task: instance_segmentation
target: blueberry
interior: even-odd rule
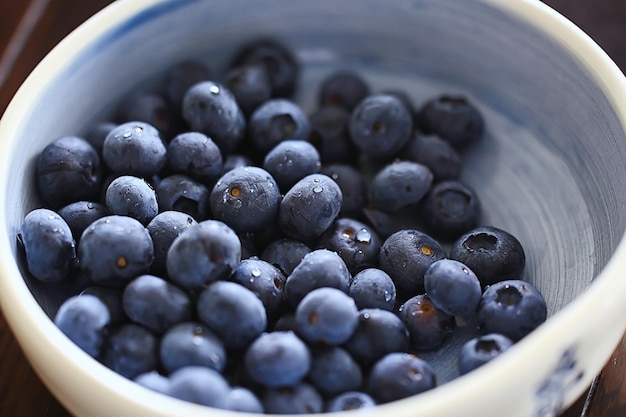
[[[321,169],[321,173],[330,177],[338,184],[342,194],[342,204],[340,212],[340,216],[349,217],[353,217],[358,216],[363,208],[367,205],[368,195],[368,190],[367,185],[363,176],[358,170],[349,165],[343,164],[333,164],[325,166]]]
[[[465,374],[481,366],[490,361],[504,352],[514,344],[512,340],[505,336],[495,333],[491,333],[473,338],[464,343],[459,352],[458,361],[458,367],[461,375]]]
[[[473,105],[467,97],[460,95],[449,94],[439,96],[431,99],[426,102],[420,110],[418,117],[420,127],[425,133],[437,135],[447,141],[454,147],[458,149],[462,149],[474,143],[482,137],[484,130],[484,122],[481,114],[477,108]]]
[[[234,67],[229,69],[225,77],[225,84],[233,94],[245,116],[249,117],[257,107],[272,97],[272,85],[270,77],[265,66],[260,63],[250,63]]]
[[[256,258],[242,260],[235,270],[231,278],[235,282],[247,288],[260,298],[267,312],[268,318],[273,318],[278,317],[284,306],[285,299],[284,294],[284,290],[286,278],[280,269],[266,261]]]
[[[61,305],[54,318],[55,325],[71,340],[88,354],[94,357],[99,357],[110,322],[110,315],[107,306],[98,298],[92,295],[85,294],[71,297],[65,300]]]
[[[142,179],[134,176],[127,175],[123,175],[113,180],[107,188],[105,196],[106,205],[112,214],[132,217],[144,225],[146,225],[158,214],[159,210],[156,193],[150,184]]]
[[[281,238],[273,241],[265,246],[260,258],[279,268],[286,276],[290,275],[296,266],[300,263],[304,256],[312,251],[310,247],[297,240],[285,238]]]
[[[167,147],[167,156],[169,168],[175,173],[180,173],[185,174],[203,183],[209,183],[215,181],[220,175],[223,168],[223,163],[221,151],[212,139],[199,132],[185,132],[177,135],[171,140]]]
[[[91,224],[82,235],[78,249],[79,264],[91,282],[117,286],[123,285],[139,275],[148,271],[154,258],[154,248],[149,232],[139,221],[127,216],[112,215],[100,218]]]
[[[153,126],[147,123],[139,121],[130,121],[119,125],[108,134],[103,145],[103,158],[107,166],[118,175],[132,175],[140,177],[149,177],[158,173],[166,162],[166,147],[158,130]]]
[[[218,281],[209,285],[199,294],[196,305],[198,318],[223,341],[226,348],[236,350],[244,349],[266,330],[267,324],[267,314],[262,301],[256,294],[238,283],[225,281]]]
[[[504,230],[491,226],[482,226],[473,229],[460,236],[453,244],[450,250],[450,258],[460,261],[469,267],[478,277],[483,287],[490,285],[503,280],[514,279],[519,279],[524,271],[525,263],[525,253],[522,245],[516,237]]]
[[[184,174],[174,174],[164,178],[156,185],[155,189],[160,211],[177,211],[185,213],[189,215],[199,222],[208,218],[210,209],[209,205],[210,191],[204,184]]]
[[[265,392],[263,396],[263,402],[266,414],[313,414],[322,412],[324,403],[323,399],[317,390],[311,385],[307,383],[301,383],[291,387],[275,389],[270,389]]]
[[[312,350],[312,364],[307,380],[324,396],[333,396],[348,391],[357,389],[361,386],[363,379],[363,375],[361,369],[357,363],[346,350],[340,347],[330,346],[321,346]]]
[[[241,258],[241,243],[235,232],[224,223],[214,220],[206,220],[189,227],[176,238],[168,251],[166,262],[167,271],[172,282],[185,289],[198,289],[215,281],[229,277],[235,269]]]
[[[271,99],[260,105],[251,115],[249,121],[249,135],[252,142],[257,149],[262,153],[266,153],[282,141],[290,139],[295,140],[307,140],[310,130],[310,123],[308,118],[300,106],[290,100],[284,99]]]
[[[157,392],[164,394],[169,395],[170,381],[168,377],[162,375],[155,371],[151,371],[137,375],[133,381],[144,387]]]
[[[420,207],[420,218],[425,228],[431,235],[446,239],[456,239],[461,235],[476,227],[480,219],[481,208],[479,199],[474,190],[459,181],[447,180],[435,185],[421,202]]]
[[[505,280],[496,283],[486,288],[482,296],[477,312],[480,327],[483,333],[499,333],[510,338],[514,341],[518,341],[535,329],[547,319],[547,308],[545,300],[541,293],[530,283],[520,280]]]
[[[407,159],[419,163],[428,167],[433,174],[434,180],[436,182],[447,180],[457,180],[460,176],[462,169],[462,159],[458,152],[446,141],[434,135],[417,134],[412,137],[402,155]]]
[[[203,81],[192,86],[185,94],[182,105],[182,115],[193,131],[200,132],[211,138],[218,146],[223,153],[228,153],[235,149],[245,135],[246,127],[245,116],[239,107],[233,94],[223,84],[213,81]]]
[[[354,274],[366,268],[378,266],[378,257],[381,245],[381,241],[376,232],[371,228],[365,224],[357,220],[349,218],[339,218],[334,221],[332,225],[320,238],[318,242],[318,247],[322,247],[337,252],[344,261],[349,271]]]
[[[159,350],[159,358],[163,367],[168,373],[172,373],[181,368],[188,366],[204,366],[221,372],[224,368],[226,364],[226,350],[221,340],[203,324],[195,322],[184,322],[176,325],[167,330],[161,339]]]
[[[162,334],[174,325],[192,318],[192,303],[188,295],[177,287],[161,278],[151,275],[142,275],[129,282],[123,292],[123,308],[127,315],[133,322],[143,325],[157,334]]]
[[[27,266],[30,273],[38,280],[46,282],[62,281],[69,276],[76,258],[75,242],[70,228],[66,221],[58,214],[51,210],[43,208],[31,210],[25,217],[17,235],[25,253]]]
[[[229,393],[228,399],[230,404],[229,410],[250,413],[264,413],[263,405],[257,395],[250,390],[244,387],[233,387]]]
[[[252,160],[248,156],[240,154],[230,154],[226,156],[223,162],[223,166],[222,168],[221,175],[223,175],[232,169],[241,167],[252,166],[253,164]]]
[[[197,223],[195,219],[188,214],[178,211],[166,210],[158,214],[150,221],[146,227],[153,241],[154,253],[154,259],[150,269],[154,273],[158,275],[166,274],[166,263],[167,253],[174,240],[186,229]]]
[[[108,367],[119,374],[129,379],[133,379],[139,375],[157,369],[159,363],[158,352],[158,346],[159,340],[154,334],[144,327],[136,324],[125,324],[111,332],[103,347],[102,356],[102,362]]]
[[[305,255],[301,261],[287,278],[285,286],[285,293],[287,301],[291,307],[295,308],[305,296],[315,289],[323,287],[329,287],[336,288],[345,293],[348,292],[351,276],[344,262],[337,253],[326,249],[317,249]]]
[[[90,127],[85,135],[84,139],[88,141],[97,151],[100,157],[102,154],[102,150],[104,142],[109,133],[116,127],[119,125],[111,121],[103,121],[95,124]]]
[[[394,233],[400,230],[400,229],[396,223],[394,214],[381,210],[370,208],[366,206],[362,211],[365,219],[379,235],[380,237],[385,239]]]
[[[47,206],[55,210],[75,201],[86,200],[94,200],[98,195],[102,179],[100,158],[96,149],[82,137],[66,136],[57,139],[45,147],[38,157],[36,163],[36,177],[39,194]]]
[[[321,165],[319,153],[313,145],[303,140],[286,140],[279,143],[267,153],[263,162],[263,168],[269,172],[276,181],[281,191],[286,192],[298,181],[308,175],[319,173]]]
[[[165,96],[175,108],[182,109],[182,103],[185,93],[194,85],[200,82],[210,80],[212,76],[211,70],[202,62],[195,60],[188,59],[177,62],[165,71],[163,83]]]
[[[167,139],[171,138],[177,128],[175,114],[166,99],[161,94],[153,92],[135,91],[127,96],[118,104],[116,120],[120,123],[139,121],[144,122],[153,126]]]
[[[299,333],[303,338],[311,343],[321,343],[327,345],[339,345],[347,341],[353,334],[358,324],[358,311],[354,300],[341,290],[329,286],[312,290],[301,300],[296,309],[295,314],[296,323]]]
[[[340,107],[332,106],[324,106],[315,111],[309,118],[311,127],[308,139],[319,151],[321,159],[324,164],[334,164],[338,163],[343,164],[354,163],[358,155],[358,150],[350,138],[349,129],[350,113],[346,110]]]
[[[59,209],[58,213],[67,223],[70,228],[75,239],[78,241],[86,228],[97,219],[111,214],[110,210],[105,205],[91,201],[76,201],[65,206]]]
[[[386,159],[395,156],[410,140],[413,130],[412,116],[399,99],[393,96],[385,94],[375,94],[367,97],[360,102],[352,112],[349,125],[350,135],[353,142],[362,153],[374,159]]]
[[[354,299],[356,304],[359,309],[370,308],[377,308],[391,311],[394,309],[396,300],[396,289],[392,279],[388,274],[381,270],[376,268],[368,268],[361,271],[354,276],[350,283],[348,294]]]
[[[431,188],[433,180],[433,176],[430,170],[425,166],[414,162],[406,161],[401,161],[392,163],[387,165],[375,175],[370,184],[370,198],[372,206],[377,209],[390,212],[395,212],[401,209],[418,203],[427,193]]]
[[[330,227],[340,211],[342,202],[342,194],[338,185],[330,177],[320,174],[312,174],[301,179],[285,194],[280,204],[279,213],[279,225],[282,231],[289,237],[305,241],[318,238]]]
[[[236,53],[230,64],[231,68],[240,66],[244,64],[260,64],[264,66],[269,76],[272,88],[272,97],[289,97],[293,95],[297,87],[299,72],[299,64],[296,58],[293,54],[285,45],[278,41],[273,39],[259,39],[250,42],[242,46]]]
[[[462,263],[451,259],[442,259],[431,264],[424,276],[424,283],[426,291],[430,299],[436,307],[448,314],[463,317],[468,317],[474,314],[482,296],[482,289],[478,279],[472,270]]]
[[[118,326],[128,321],[128,318],[123,308],[122,295],[122,291],[117,289],[101,286],[89,286],[79,293],[82,295],[91,295],[96,297],[105,304],[109,312],[111,326]]]
[[[170,375],[170,387],[169,394],[174,397],[185,401],[221,409],[230,409],[229,395],[231,388],[223,376],[218,372],[212,369],[201,366],[188,366],[179,369]]]
[[[369,87],[365,80],[357,73],[349,70],[338,70],[325,78],[321,83],[319,87],[318,98],[318,103],[320,107],[329,105],[341,107],[351,112],[362,99],[369,95]]]
[[[432,263],[445,257],[445,251],[439,243],[427,234],[416,230],[400,230],[387,238],[382,244],[379,258],[380,268],[392,278],[399,292],[410,295],[414,295],[422,291],[424,287],[423,281],[425,272]]]
[[[359,391],[349,391],[338,395],[328,400],[325,410],[327,412],[335,412],[356,410],[361,409],[374,407],[376,403],[372,397],[366,393]]]
[[[358,324],[353,334],[344,346],[359,363],[365,367],[369,367],[382,357],[389,353],[396,352],[406,352],[409,348],[409,331],[397,315],[390,311],[374,308],[367,308],[359,311],[359,319]]]
[[[437,383],[435,374],[431,366],[425,361],[412,354],[396,352],[388,354],[379,360],[372,368],[368,382],[367,391],[378,403],[386,403],[404,398],[421,393],[436,387]]]
[[[258,231],[274,223],[277,218],[281,197],[280,191],[276,182],[270,173],[258,167],[243,167],[231,170],[224,174],[216,183],[210,194],[210,206],[213,217],[224,222],[238,232],[253,232]]]
[[[405,325],[409,332],[410,340],[410,349],[418,351],[428,351],[441,347],[454,331],[456,327],[456,323],[454,317],[444,312],[435,306],[427,295],[416,295],[403,303],[399,309],[398,314],[400,318]]]
[[[275,331],[270,333],[264,333],[253,342],[246,351],[244,360],[247,371],[253,380],[267,387],[280,388],[293,386],[299,383],[310,370],[311,362],[311,355],[307,345],[292,331]]]

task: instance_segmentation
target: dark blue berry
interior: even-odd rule
[[[295,267],[299,264],[306,254],[310,253],[312,249],[298,240],[283,238],[271,242],[264,248],[260,258],[277,267],[287,276],[291,274]]]
[[[157,392],[164,394],[169,395],[170,381],[168,377],[162,375],[155,371],[151,371],[137,375],[133,381],[144,387]]]
[[[213,282],[229,277],[235,269],[241,259],[241,243],[235,232],[224,223],[214,220],[206,220],[189,227],[178,236],[171,245],[167,255],[166,265],[169,278],[176,284],[185,289],[198,289]]]
[[[381,238],[385,239],[394,233],[400,230],[400,229],[396,222],[396,217],[394,214],[381,210],[365,207],[363,207],[363,214],[366,220],[373,228],[378,233]]]
[[[342,202],[342,194],[338,185],[330,177],[320,174],[312,174],[298,181],[284,196],[280,204],[279,215],[279,225],[282,231],[289,237],[305,241],[318,238],[330,227],[340,211]]]
[[[330,177],[338,184],[342,193],[342,204],[340,212],[340,216],[347,217],[355,217],[360,215],[362,209],[367,205],[368,199],[368,190],[367,185],[363,176],[358,170],[349,165],[341,164],[333,164],[325,166],[321,169],[321,173]]]
[[[431,366],[425,361],[412,354],[396,352],[388,354],[379,360],[372,368],[368,381],[367,391],[378,403],[386,403],[404,398],[421,393],[436,387],[436,376]]]
[[[406,207],[417,204],[426,194],[431,188],[433,180],[433,176],[430,170],[425,166],[414,162],[406,161],[402,161],[389,164],[376,174],[372,180],[370,186],[370,200],[373,207],[379,210],[394,212]]]
[[[394,309],[396,300],[396,288],[390,276],[382,270],[375,268],[367,268],[354,275],[350,283],[348,294],[354,299],[356,304],[359,309],[370,308],[377,308],[391,311]]]
[[[157,334],[162,334],[174,325],[192,318],[192,303],[188,295],[177,287],[161,278],[151,275],[142,275],[129,282],[123,291],[123,304],[124,310],[129,318],[136,323],[143,325]]]
[[[322,412],[324,403],[323,399],[317,390],[311,385],[307,383],[301,383],[291,387],[269,389],[263,395],[263,402],[266,414],[288,414],[292,415],[301,414],[313,414]]]
[[[215,181],[221,174],[223,167],[223,163],[221,151],[212,139],[199,132],[187,132],[176,135],[168,144],[167,151],[168,167],[175,173],[180,173],[185,174],[203,183],[209,183]]]
[[[341,107],[351,112],[361,100],[368,96],[370,90],[368,85],[364,79],[357,73],[349,70],[339,70],[327,76],[321,83],[319,87],[318,98],[318,104],[320,107],[325,106],[334,106]]]
[[[482,226],[473,229],[460,236],[453,244],[450,250],[450,258],[460,261],[469,267],[478,277],[483,287],[490,285],[503,280],[519,279],[524,271],[525,263],[525,253],[522,245],[516,237],[504,230],[491,226]]]
[[[263,168],[269,172],[276,181],[281,191],[286,192],[298,181],[308,175],[319,173],[321,165],[319,153],[313,145],[303,140],[286,140],[279,143],[267,153],[263,162]]]
[[[355,162],[358,156],[358,150],[350,138],[349,129],[350,113],[346,110],[340,107],[332,106],[326,106],[320,108],[309,117],[311,128],[308,139],[318,150],[323,164],[346,164]]]
[[[357,327],[359,314],[354,300],[341,290],[329,287],[313,289],[301,300],[296,309],[295,316],[298,332],[303,338],[311,343],[319,343],[327,345],[339,345],[347,341],[352,335]]]
[[[182,103],[185,93],[194,85],[203,81],[211,80],[212,75],[211,70],[202,62],[188,59],[177,62],[165,71],[163,83],[165,96],[172,104],[176,108],[180,110],[182,107]]]
[[[221,175],[223,175],[232,169],[241,167],[252,166],[253,164],[252,160],[248,156],[240,154],[229,154],[224,160]]]
[[[326,249],[317,249],[305,255],[301,261],[287,278],[285,286],[285,293],[287,301],[291,307],[295,308],[305,296],[315,289],[323,287],[329,287],[336,288],[345,293],[348,292],[351,276],[344,262],[337,253]]]
[[[397,315],[390,311],[374,308],[367,308],[359,311],[359,319],[358,324],[353,334],[344,346],[359,363],[365,367],[368,367],[387,354],[394,352],[406,352],[409,348],[409,333],[406,327]]]
[[[506,280],[495,283],[486,288],[482,296],[477,312],[480,327],[483,333],[499,333],[510,338],[514,341],[518,341],[535,329],[547,319],[547,308],[545,300],[541,293],[530,283],[520,280]]]
[[[132,217],[144,225],[146,225],[158,214],[159,210],[156,193],[150,184],[141,178],[128,175],[124,175],[114,179],[107,188],[105,196],[106,205],[112,214]]]
[[[271,99],[260,105],[251,115],[249,121],[249,135],[252,142],[257,149],[262,153],[266,153],[284,140],[307,140],[310,132],[310,123],[308,118],[300,106],[290,100],[284,99]]]
[[[58,214],[66,221],[71,230],[73,235],[77,242],[84,231],[91,223],[100,218],[111,214],[110,210],[104,205],[96,202],[88,201],[77,201],[67,205],[58,210]]]
[[[308,346],[292,331],[275,331],[270,333],[264,333],[251,344],[245,354],[245,365],[248,373],[253,380],[267,387],[279,388],[297,385],[308,374],[311,364],[311,356]]]
[[[468,317],[474,314],[482,296],[482,289],[478,279],[472,270],[462,263],[451,259],[442,259],[431,264],[424,276],[424,281],[425,289],[430,299],[434,305],[448,314],[463,317]]]
[[[133,379],[139,375],[157,369],[159,364],[158,351],[159,340],[154,334],[144,327],[136,324],[125,324],[111,332],[103,347],[102,356],[102,362],[108,367],[126,378]]]
[[[226,348],[236,350],[244,349],[267,329],[267,314],[262,301],[256,294],[238,283],[225,281],[218,281],[209,285],[199,294],[196,305],[198,318],[223,341]]]
[[[484,122],[481,113],[465,96],[448,94],[439,96],[428,100],[419,111],[419,126],[425,133],[434,134],[444,139],[457,149],[463,149],[479,140],[482,136],[484,131]]]
[[[154,273],[158,275],[166,274],[166,265],[167,253],[175,238],[179,236],[186,229],[197,223],[195,219],[188,214],[178,211],[167,210],[158,214],[150,221],[146,227],[153,241],[154,253],[154,259],[150,269]]]
[[[160,361],[163,367],[169,374],[181,368],[188,366],[204,366],[221,372],[224,368],[226,364],[226,350],[221,340],[203,324],[194,322],[183,322],[172,327],[162,336],[159,348],[159,355]]]
[[[182,115],[189,125],[192,131],[200,132],[211,138],[224,154],[233,151],[243,138],[246,130],[246,122],[244,114],[239,107],[233,94],[223,84],[213,81],[203,81],[192,86],[185,94],[182,104]]]
[[[233,94],[236,100],[246,117],[249,117],[257,107],[272,97],[272,85],[270,77],[265,66],[260,63],[250,63],[231,68],[228,71],[225,77],[225,84]]]
[[[399,309],[398,315],[409,331],[410,341],[410,349],[418,351],[428,351],[441,347],[454,331],[456,327],[456,323],[454,317],[444,312],[435,306],[427,295],[416,295],[403,303]]]
[[[282,310],[285,302],[284,291],[286,277],[280,269],[266,261],[257,258],[243,259],[235,270],[231,278],[235,282],[247,288],[259,297],[264,305],[269,318],[276,318]]]
[[[55,325],[71,340],[88,354],[94,357],[99,357],[110,322],[110,315],[107,306],[98,298],[92,295],[86,294],[71,297],[64,301],[61,305],[54,318]]]
[[[423,291],[424,287],[423,278],[426,271],[432,263],[445,257],[445,251],[439,243],[427,234],[416,230],[401,230],[388,237],[382,244],[379,258],[380,268],[386,272],[393,280],[398,291],[411,296]]]
[[[361,409],[374,407],[376,403],[372,397],[366,393],[358,391],[349,391],[338,395],[328,400],[325,410],[327,412],[335,412],[356,410]]]
[[[75,242],[69,224],[58,214],[50,209],[40,208],[29,212],[25,217],[18,233],[18,238],[25,252],[27,266],[29,271],[36,279],[46,282],[55,282],[63,280],[70,274],[76,258]]]
[[[472,189],[463,183],[453,180],[436,183],[420,204],[420,219],[424,227],[429,233],[442,239],[449,239],[453,240],[477,226],[480,218],[481,208],[478,197]]]
[[[378,257],[381,245],[381,241],[375,231],[365,224],[357,220],[349,218],[339,218],[334,221],[332,225],[320,238],[318,242],[318,247],[323,248],[337,252],[345,263],[349,271],[354,274],[366,268],[378,266]]]
[[[243,387],[233,387],[229,393],[228,399],[231,404],[229,410],[250,413],[264,413],[263,405],[257,395],[252,391]]]
[[[136,91],[123,98],[118,106],[116,120],[120,123],[139,121],[144,122],[155,127],[164,138],[170,139],[173,135],[177,128],[175,113],[164,96],[158,93],[141,91]]]
[[[66,136],[55,140],[44,148],[37,158],[36,167],[36,176],[39,195],[48,206],[55,210],[75,201],[97,199],[102,179],[102,172],[100,158],[96,149],[88,142],[82,138],[71,136]]]
[[[413,132],[413,123],[412,116],[400,100],[393,96],[385,94],[375,94],[367,97],[360,102],[352,112],[349,127],[351,139],[360,151],[367,156],[374,159],[386,159],[395,156],[409,141]]]
[[[461,174],[462,168],[462,159],[458,152],[446,141],[434,135],[427,135],[417,134],[413,136],[402,155],[406,159],[419,163],[428,167],[433,174],[435,182],[447,180],[457,180]]]
[[[155,189],[160,211],[177,211],[185,213],[189,215],[199,222],[208,218],[210,209],[209,204],[210,191],[204,184],[184,174],[174,174],[164,178],[156,185]]]
[[[122,295],[122,291],[117,289],[101,286],[89,286],[79,293],[82,295],[91,295],[96,297],[105,304],[109,312],[111,326],[118,326],[128,321],[128,318],[123,308]]]
[[[312,350],[312,365],[307,379],[323,396],[334,396],[341,393],[357,389],[361,386],[363,379],[363,375],[360,367],[357,363],[346,350],[340,347],[328,346],[321,346]]]
[[[281,199],[280,190],[271,174],[260,168],[251,166],[232,169],[223,175],[216,183],[210,194],[210,206],[213,217],[224,222],[238,232],[252,232],[259,231],[275,222],[277,218]]]
[[[82,235],[78,247],[79,265],[91,282],[117,286],[124,285],[135,277],[148,271],[154,258],[154,250],[152,240],[148,231],[138,220],[126,216],[113,215],[100,218],[91,224]]]
[[[170,385],[169,394],[174,397],[185,401],[221,409],[230,409],[229,395],[231,388],[226,380],[219,372],[204,366],[188,366],[179,369],[170,375]]]
[[[463,375],[481,366],[490,361],[504,352],[514,344],[512,340],[505,336],[495,333],[491,333],[473,338],[463,344],[459,352],[458,363],[459,373]]]
[[[108,134],[103,146],[103,158],[107,166],[115,173],[119,175],[132,175],[147,178],[158,173],[166,162],[166,146],[158,130],[153,126],[147,123],[139,121],[130,121],[119,125]]]

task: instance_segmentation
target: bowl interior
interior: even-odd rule
[[[26,212],[39,205],[34,189],[34,159],[47,143],[62,135],[83,134],[95,122],[106,120],[120,97],[129,90],[154,86],[164,68],[186,57],[201,58],[217,72],[224,69],[232,51],[243,42],[260,37],[273,37],[293,48],[304,66],[297,99],[309,113],[315,108],[315,87],[322,77],[336,69],[357,69],[375,90],[400,89],[408,93],[417,107],[439,93],[462,93],[473,99],[485,116],[487,131],[483,141],[465,155],[462,179],[477,191],[483,206],[483,222],[510,231],[522,242],[528,256],[525,278],[537,286],[547,299],[550,316],[583,292],[608,261],[626,228],[626,214],[617,209],[626,205],[626,138],[619,120],[600,88],[570,54],[534,28],[484,2],[400,2],[319,0],[315,2],[270,0],[263,2],[230,1],[226,2],[174,1],[154,4],[116,27],[105,29],[103,21],[95,20],[93,40],[67,39],[77,45],[76,55],[61,63],[32,103],[25,103],[23,115],[12,130],[15,137],[4,137],[12,154],[3,158],[10,164],[3,201],[10,242],[17,260],[21,257],[14,237]],[[457,335],[452,348],[424,355],[435,365],[441,382],[457,376],[453,356],[461,343],[475,333],[471,322]],[[54,290],[31,279],[22,268],[27,284],[47,314],[52,316],[65,296],[76,289],[71,285]]]

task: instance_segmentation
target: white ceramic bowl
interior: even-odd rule
[[[626,248],[623,237],[626,226],[626,81],[619,70],[595,43],[570,22],[538,1],[529,0],[433,1],[315,0],[215,1],[126,0],[113,3],[67,37],[40,64],[16,94],[0,124],[0,296],[3,312],[30,361],[49,389],[76,416],[227,416],[233,413],[201,407],[156,394],[122,378],[87,356],[56,329],[50,317],[58,307],[63,291],[51,292],[21,272],[15,235],[26,212],[38,206],[33,184],[33,159],[46,144],[62,135],[84,133],[90,125],[105,118],[123,92],[144,86],[164,68],[182,58],[204,57],[212,68],[223,67],[233,47],[258,36],[273,36],[293,47],[304,64],[299,99],[310,112],[315,101],[312,86],[333,68],[359,69],[374,87],[405,89],[417,105],[439,92],[462,92],[470,96],[485,114],[487,129],[485,140],[468,155],[463,178],[477,189],[485,209],[484,222],[509,230],[524,243],[528,259],[526,277],[544,293],[549,305],[549,320],[503,357],[468,375],[454,379],[449,351],[429,355],[444,383],[433,391],[362,412],[369,415],[406,416],[488,416],[527,417],[552,416],[573,402],[605,363],[626,328]]]

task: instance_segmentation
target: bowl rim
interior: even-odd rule
[[[206,408],[152,392],[120,376],[96,362],[62,334],[37,303],[20,274],[9,243],[10,235],[5,218],[5,203],[0,208],[0,278],[0,306],[9,326],[32,365],[47,386],[65,406],[69,406],[39,364],[36,357],[50,355],[60,358],[66,374],[73,373],[82,381],[89,381],[102,393],[119,396],[157,415],[179,415],[198,416],[206,414]],[[618,279],[626,266],[626,240],[624,235],[604,268],[593,280],[586,291],[554,314],[547,322],[513,347],[510,353],[495,366],[488,365],[440,386],[434,390],[420,394],[419,399],[410,398],[379,406],[382,413],[405,414],[408,407],[418,404],[425,414],[435,411],[453,396],[461,401],[471,401],[474,390],[458,390],[457,385],[470,383],[476,387],[487,386],[493,379],[506,378],[521,363],[526,363],[540,353],[541,340],[566,334],[568,328],[589,322],[587,311],[592,307],[599,316],[613,318],[619,325],[622,332],[626,329],[626,307],[622,301],[626,291],[626,280]],[[605,94],[626,132],[626,79],[620,69],[592,39],[573,23],[545,4],[534,0],[479,0],[484,3],[508,12],[553,39],[579,62]],[[149,7],[163,3],[168,0],[119,0],[107,6],[82,24],[59,43],[34,69],[13,97],[0,121],[0,137],[17,137],[31,103],[36,102],[41,88],[60,74],[67,66],[66,57],[77,57],[90,43],[104,35],[112,26],[116,26]],[[9,157],[18,145],[16,141],[0,140],[0,178],[8,178]],[[6,195],[7,185],[0,181],[0,196]]]

